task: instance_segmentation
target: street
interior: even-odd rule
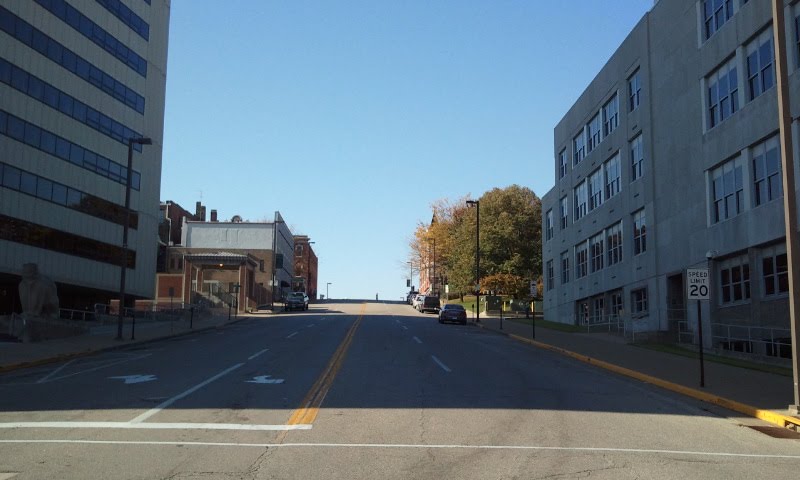
[[[355,302],[312,304],[309,311],[254,316],[222,328],[0,375],[0,479],[195,479],[206,478],[391,479],[678,478],[731,479],[794,478],[800,470],[800,440],[775,438],[745,426],[697,402],[470,325],[439,325],[434,314],[420,314],[404,304]]]

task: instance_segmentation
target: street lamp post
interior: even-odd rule
[[[475,262],[476,266],[475,280],[476,294],[476,302],[477,306],[476,313],[476,323],[480,323],[480,283],[479,285],[480,277],[480,242],[479,235],[480,227],[479,200],[467,200],[467,205],[476,208],[476,252],[475,256],[476,258]]]
[[[327,282],[326,287],[326,297],[329,301],[330,300],[329,291],[329,287],[332,283],[331,282]]]
[[[121,266],[118,317],[118,324],[116,340],[123,340],[122,334],[125,300],[126,276],[126,270],[128,258],[128,237],[130,218],[130,195],[132,176],[132,166],[133,144],[148,145],[152,145],[152,139],[145,137],[140,138],[128,138],[128,145],[127,167],[125,197],[125,220],[123,226],[123,232],[122,247],[120,268]]]

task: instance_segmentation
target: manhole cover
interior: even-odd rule
[[[774,438],[787,439],[791,439],[800,440],[800,433],[795,432],[787,428],[783,428],[775,426],[748,426],[752,429],[760,432]]]

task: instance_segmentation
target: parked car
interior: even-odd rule
[[[297,309],[304,310],[308,310],[309,306],[309,299],[307,295],[303,292],[291,292],[287,297],[285,301],[284,308],[285,311],[295,310]]]
[[[406,297],[406,302],[410,305],[412,305],[414,299],[418,293],[418,292],[411,291]]]
[[[419,311],[423,313],[431,311],[435,313],[439,313],[441,305],[439,297],[437,296],[426,295],[423,299],[419,304]]]
[[[459,304],[446,304],[440,309],[438,323],[456,322],[466,326],[467,320],[467,315],[463,306]]]
[[[420,303],[424,300],[425,296],[423,295],[418,294],[413,298],[412,303],[412,307],[418,310],[419,310]]]

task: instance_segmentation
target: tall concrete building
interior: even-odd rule
[[[83,308],[97,302],[106,303],[118,294],[121,260],[127,255],[127,293],[133,297],[152,297],[154,293],[162,152],[170,0],[0,0],[0,226],[0,314],[19,309],[16,291],[23,263],[34,263],[57,283],[62,307]],[[130,231],[127,253],[122,248],[128,139],[149,136],[153,145],[134,145]]]
[[[711,300],[702,303],[702,318],[707,331],[706,346],[768,356],[784,356],[789,335],[788,290],[771,2],[766,0],[661,0],[644,16],[554,129],[554,159],[555,187],[543,197],[544,310],[546,319],[575,324],[624,322],[627,329],[667,334],[688,342],[695,341],[697,317],[695,302],[686,303],[686,268],[710,267]],[[800,3],[784,0],[790,85],[793,144],[798,145],[800,104]],[[791,163],[798,169],[797,147]]]

